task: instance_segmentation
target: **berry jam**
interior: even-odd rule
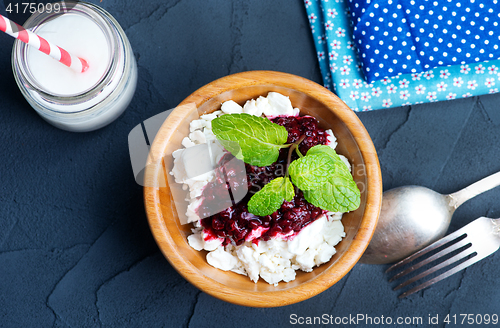
[[[222,157],[219,168],[215,170],[216,179],[207,185],[202,193],[203,201],[197,210],[198,214],[202,217],[209,215],[214,201],[220,209],[222,200],[225,209],[215,214],[202,219],[201,223],[207,235],[206,239],[219,238],[224,238],[223,246],[230,244],[240,245],[249,239],[258,244],[259,237],[265,241],[280,235],[290,236],[297,233],[310,223],[316,220],[325,211],[307,202],[304,197],[302,192],[295,187],[295,197],[289,202],[285,201],[278,210],[271,215],[260,217],[248,212],[247,204],[252,195],[258,191],[266,184],[275,178],[285,176],[288,152],[288,148],[282,148],[278,160],[270,166],[262,167],[245,164],[246,176],[236,173],[231,164],[232,155],[227,153]],[[299,146],[300,152],[305,155],[308,150],[315,145],[326,144],[327,140],[325,130],[318,127],[318,121],[312,117],[275,117],[270,121],[285,127],[289,133],[287,143],[293,143],[306,136]],[[248,189],[248,193],[239,203],[233,204],[227,200],[229,191],[246,182]],[[293,152],[292,161],[298,158],[297,154]]]

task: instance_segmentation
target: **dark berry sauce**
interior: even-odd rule
[[[279,209],[271,215],[260,217],[248,212],[247,203],[251,196],[270,181],[277,177],[285,176],[288,148],[280,149],[280,156],[274,164],[264,167],[259,167],[245,164],[246,172],[246,177],[236,174],[231,166],[232,155],[228,153],[223,156],[219,168],[215,171],[216,179],[207,185],[202,193],[203,201],[196,212],[205,219],[200,220],[206,234],[206,239],[219,238],[224,238],[223,246],[230,244],[240,245],[249,239],[258,244],[259,239],[268,240],[277,236],[293,236],[325,212],[321,209],[307,202],[304,198],[302,191],[295,189],[295,197],[289,202],[285,201]],[[327,135],[324,130],[318,127],[318,122],[315,118],[307,116],[303,117],[287,116],[289,117],[275,117],[270,121],[285,127],[289,133],[287,143],[294,143],[304,135],[304,139],[299,146],[300,152],[305,155],[310,148],[316,145],[327,143]],[[209,212],[211,202],[218,202],[219,208],[222,200],[227,198],[228,190],[234,190],[236,186],[246,183],[248,187],[248,193],[239,203],[233,204],[227,200],[223,204],[226,209],[216,214],[206,217]],[[294,151],[292,155],[292,161],[299,157]]]

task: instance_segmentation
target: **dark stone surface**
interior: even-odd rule
[[[426,290],[404,300],[398,300],[384,271],[387,267],[358,264],[338,283],[320,295],[295,305],[269,309],[248,308],[225,303],[200,292],[181,277],[161,255],[149,231],[142,202],[142,189],[134,182],[128,153],[127,136],[131,129],[145,119],[173,107],[197,88],[227,74],[256,69],[268,69],[297,74],[317,82],[321,80],[303,3],[299,0],[259,1],[200,1],[192,0],[168,1],[94,0],[116,17],[128,34],[139,64],[139,81],[136,95],[125,114],[108,127],[92,133],[76,134],[59,130],[45,123],[26,102],[15,84],[10,65],[11,38],[0,34],[0,155],[0,323],[1,327],[249,327],[290,326],[290,315],[347,317],[362,314],[374,317],[423,317],[423,324],[408,327],[444,327],[443,319],[448,314],[499,314],[500,284],[498,274],[499,252]],[[454,192],[481,178],[500,170],[500,119],[499,94],[363,113],[359,115],[373,139],[379,155],[385,189],[408,184],[424,185],[442,193]],[[500,217],[500,191],[498,187],[466,203],[455,212],[450,231],[456,230],[479,216]],[[438,325],[428,324],[428,315],[441,317]],[[1,14],[9,0],[0,3]],[[362,321],[359,326],[371,326]]]

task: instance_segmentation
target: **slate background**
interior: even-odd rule
[[[423,316],[423,327],[445,327],[442,319],[447,314],[500,314],[500,282],[498,275],[500,252],[426,290],[404,300],[398,300],[384,272],[387,266],[358,264],[338,283],[322,294],[301,303],[280,308],[256,309],[227,304],[199,291],[183,279],[161,255],[149,231],[142,201],[142,189],[134,183],[127,147],[127,134],[141,121],[175,106],[197,88],[222,76],[246,70],[267,69],[297,74],[317,82],[322,81],[302,0],[175,1],[157,0],[140,1],[122,0],[102,0],[99,4],[106,9],[122,24],[132,44],[139,65],[139,79],[137,93],[126,113],[111,125],[96,132],[77,134],[59,130],[44,122],[26,102],[15,84],[10,65],[11,38],[0,34],[0,251],[0,327],[284,327],[291,326],[290,315],[315,316],[326,314],[337,316],[364,314],[374,317]],[[370,112],[359,114],[373,140],[379,155],[385,189],[408,184],[423,185],[442,193],[454,192],[481,178],[500,170],[500,127],[499,94]],[[479,216],[500,217],[500,191],[498,187],[466,203],[455,212],[450,231],[456,230]],[[429,315],[440,315],[440,325],[427,325]],[[0,13],[4,14],[9,0],[0,3]]]

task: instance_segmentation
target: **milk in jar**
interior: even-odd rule
[[[36,13],[27,20],[24,27],[73,54],[86,60],[89,65],[88,70],[82,73],[76,72],[41,52],[18,41],[14,45],[12,62],[16,81],[26,99],[42,118],[57,127],[68,131],[81,132],[96,130],[112,122],[122,114],[129,104],[135,91],[137,79],[137,67],[129,41],[118,23],[111,15],[98,6],[83,2],[74,2],[67,12],[53,13]]]

